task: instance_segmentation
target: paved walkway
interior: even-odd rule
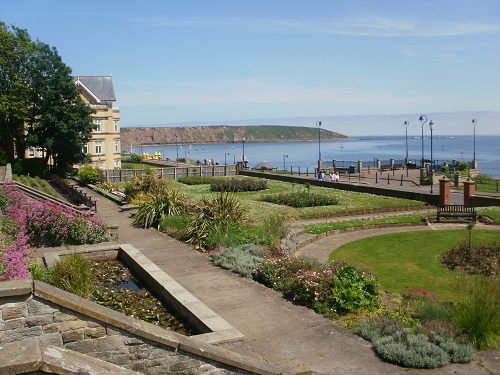
[[[243,341],[223,344],[223,347],[247,356],[262,359],[292,372],[305,367],[318,374],[392,374],[423,373],[448,375],[483,374],[500,374],[499,352],[489,352],[482,355],[480,361],[464,365],[450,365],[440,369],[424,371],[408,370],[380,361],[371,348],[371,344],[355,335],[350,331],[339,326],[304,307],[294,305],[282,298],[280,294],[255,282],[213,265],[207,255],[195,251],[191,247],[170,238],[153,229],[146,230],[132,227],[130,213],[120,211],[116,204],[94,193],[90,193],[97,201],[98,214],[110,225],[118,225],[118,243],[123,244],[131,244],[142,252],[152,261],[189,291],[233,326],[246,336]],[[324,255],[329,251],[329,245],[324,243]]]

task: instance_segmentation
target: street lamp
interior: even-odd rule
[[[242,137],[243,155],[242,153],[242,155],[243,165],[245,161],[245,137]]]
[[[474,131],[473,135],[474,133],[473,144],[473,161],[477,160],[476,159],[475,154],[475,127],[477,123],[477,120],[476,119],[472,119],[472,122]]]
[[[431,134],[431,146],[430,150],[431,156],[431,170],[430,170],[431,186],[430,193],[433,194],[433,153],[433,126],[434,124],[432,120],[431,120],[429,124],[429,126]]]
[[[425,115],[421,115],[419,119],[422,123],[422,132],[421,136],[422,150],[421,167],[422,169],[424,166],[424,138],[423,127],[424,125],[427,121],[427,116]],[[424,119],[425,116],[425,121]]]
[[[283,155],[283,170],[286,170],[285,161],[286,158],[288,158],[288,155]]]
[[[404,124],[406,128],[406,158],[405,163],[408,163],[408,130],[409,122],[407,121],[405,121]]]
[[[318,128],[318,153],[319,151],[318,157],[318,161],[322,160],[321,159],[321,141],[320,132],[322,124],[322,122],[317,120],[316,125]]]
[[[178,145],[178,139],[176,136],[176,164],[178,165],[179,154]]]

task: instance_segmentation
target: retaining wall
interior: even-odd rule
[[[92,367],[95,359],[143,374],[243,374],[247,373],[266,374],[280,374],[279,370],[273,366],[229,351],[124,315],[38,281],[24,280],[0,282],[0,373],[16,374],[28,372],[22,363],[28,363],[32,371],[46,362],[35,359],[40,351],[51,353],[59,350],[67,354],[75,352],[88,357],[88,368]],[[33,344],[37,352],[26,352],[24,358],[18,348]],[[57,354],[61,359],[63,354]]]

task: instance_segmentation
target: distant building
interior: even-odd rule
[[[84,152],[90,155],[91,164],[99,169],[112,169],[121,167],[120,122],[120,112],[118,107],[113,108],[112,104],[116,101],[115,93],[111,76],[74,76],[74,80],[81,97],[90,107],[96,111],[92,116],[94,123],[97,127],[93,132],[90,140],[84,148]]]

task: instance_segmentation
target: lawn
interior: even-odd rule
[[[338,205],[325,206],[295,209],[295,208],[264,202],[259,198],[265,194],[273,194],[295,190],[303,191],[306,195],[308,191],[305,185],[268,180],[268,189],[264,191],[236,193],[237,197],[240,201],[242,206],[247,212],[247,217],[252,221],[261,221],[265,218],[274,215],[284,216],[290,219],[305,219],[335,217],[353,214],[390,211],[412,210],[424,208],[426,204],[418,201],[353,192],[314,186],[310,186],[310,191],[336,197],[339,203]],[[187,185],[174,181],[169,181],[169,186],[189,195],[194,201],[198,201],[204,196],[209,196],[217,194],[211,192],[209,184],[199,185]]]
[[[441,300],[457,302],[465,296],[457,284],[461,279],[469,277],[447,269],[442,266],[439,260],[440,256],[452,247],[468,239],[468,230],[447,230],[444,231],[407,232],[376,236],[352,242],[337,249],[330,255],[330,259],[343,260],[365,267],[379,279],[382,290],[398,293],[402,293],[411,289],[423,289],[435,292]],[[480,230],[472,230],[473,244],[488,243],[498,239],[498,231]]]

